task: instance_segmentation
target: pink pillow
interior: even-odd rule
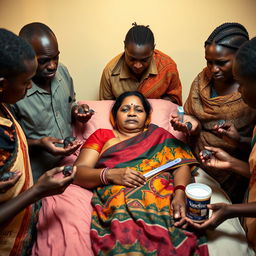
[[[96,112],[89,121],[85,124],[79,123],[81,122],[76,122],[73,129],[73,135],[78,138],[84,140],[88,138],[94,131],[100,128],[112,129],[112,127],[109,118],[109,114],[114,103],[114,101],[110,100],[106,100],[102,101],[79,101],[78,104],[88,104],[90,108]],[[173,130],[172,126],[170,124],[170,117],[172,113],[176,113],[177,105],[171,102],[166,100],[156,99],[148,99],[152,107],[152,118],[151,122],[159,126],[164,128],[174,135],[177,138],[185,142],[184,134]]]
[[[79,101],[78,104],[88,104],[90,108],[96,112],[89,121],[85,125],[79,122],[75,122],[73,126],[73,136],[77,137],[78,139],[85,140],[95,131],[100,128],[113,129],[109,119],[109,114],[114,103],[114,101],[110,100],[105,100],[103,101]],[[184,134],[180,132],[174,131],[169,121],[172,113],[176,113],[177,109],[177,105],[171,102],[166,100],[156,99],[148,99],[152,107],[152,118],[151,122],[167,130],[175,136],[176,138],[185,142],[185,138]],[[60,163],[60,165],[73,165],[73,163],[79,154],[80,149],[71,155],[64,158]]]

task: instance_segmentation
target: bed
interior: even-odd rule
[[[71,185],[62,195],[58,195],[58,200],[55,200],[57,196],[49,197],[43,200],[43,206],[39,214],[38,233],[38,238],[33,250],[33,255],[53,255],[57,256],[72,255],[81,255],[82,251],[84,255],[93,255],[89,238],[90,216],[92,209],[90,203],[92,192],[77,186]],[[226,256],[255,255],[253,251],[248,247],[245,234],[237,217],[224,222],[214,231],[207,232],[208,244],[210,255],[215,256],[225,255]],[[75,123],[73,127],[73,136],[85,141],[97,128],[112,128],[109,119],[109,114],[113,101],[80,101],[79,104],[88,104],[95,112],[91,119],[87,124]],[[163,100],[149,99],[153,110],[152,115],[152,122],[172,133],[176,137],[181,140],[186,141],[184,134],[173,130],[169,122],[171,114],[176,112],[178,106],[168,101]],[[222,202],[231,203],[226,194],[220,188],[217,182],[204,172],[200,168],[195,177],[196,182],[207,184],[212,188],[213,192],[211,203]],[[79,154],[79,150],[72,155],[63,159],[61,165],[71,165]],[[76,212],[72,211],[72,204],[80,204],[80,211]],[[63,225],[62,219],[69,219],[69,225]],[[73,221],[80,222],[75,224],[81,228],[77,229],[73,224]],[[83,211],[83,218],[78,214]],[[64,232],[57,232],[61,229]],[[68,230],[64,229],[68,226]]]

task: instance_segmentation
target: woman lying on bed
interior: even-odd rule
[[[189,148],[185,144],[178,140],[165,130],[153,124],[149,125],[151,108],[149,103],[140,92],[125,92],[117,98],[111,113],[111,120],[114,130],[99,129],[90,136],[83,146],[80,154],[75,164],[77,168],[75,183],[85,188],[94,190],[92,201],[93,208],[91,232],[92,247],[95,255],[105,255],[111,251],[111,255],[133,253],[140,255],[208,255],[208,250],[203,238],[199,238],[194,234],[177,227],[184,225],[185,209],[185,197],[184,188],[190,182],[191,174],[190,166],[197,163]],[[172,169],[146,180],[143,174],[176,158],[181,158],[181,162]]]

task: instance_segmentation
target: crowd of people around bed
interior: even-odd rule
[[[112,59],[103,70],[99,90],[99,100],[113,100],[111,111],[107,114],[113,129],[101,127],[95,131],[85,140],[72,137],[72,127],[77,123],[85,127],[98,114],[86,104],[77,103],[72,79],[66,67],[58,61],[60,53],[57,39],[53,31],[46,24],[36,22],[24,25],[17,36],[5,28],[0,29],[0,245],[0,255],[205,255],[220,255],[220,251],[213,248],[221,248],[223,255],[255,255],[256,245],[256,131],[256,38],[250,39],[246,28],[238,23],[225,23],[215,28],[204,43],[206,66],[196,77],[192,83],[189,94],[183,105],[185,112],[183,119],[174,111],[168,121],[174,130],[182,134],[185,140],[181,141],[168,131],[152,122],[152,107],[148,99],[171,101],[174,106],[182,105],[182,88],[177,67],[173,59],[155,48],[154,34],[149,27],[133,23],[124,40],[124,51]],[[207,206],[211,213],[209,219],[201,223],[194,222],[187,217],[185,187],[196,180],[195,176],[203,173],[227,199],[222,201],[214,200]],[[147,179],[144,174],[179,157],[180,163]],[[239,216],[232,230],[225,230],[224,224]],[[68,166],[60,166],[64,158],[73,155],[73,162]],[[232,240],[226,251],[217,242]]]

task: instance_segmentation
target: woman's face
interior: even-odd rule
[[[256,100],[255,102],[256,96],[256,81],[252,79],[247,78],[241,75],[239,71],[240,70],[239,65],[236,61],[234,61],[233,68],[233,73],[234,77],[239,84],[239,89],[238,89],[241,94],[242,98],[243,98],[244,102],[252,108],[256,109]]]
[[[235,56],[235,52],[229,48],[218,45],[213,44],[211,45],[207,45],[205,49],[205,58],[207,62],[207,66],[208,68],[212,74],[214,80],[221,82],[226,82],[231,81],[233,80],[232,69],[233,60]]]
[[[141,101],[137,96],[127,96],[123,101],[120,107],[117,112],[116,122],[118,130],[120,131],[132,133],[143,131],[145,127],[146,117],[146,113]]]

